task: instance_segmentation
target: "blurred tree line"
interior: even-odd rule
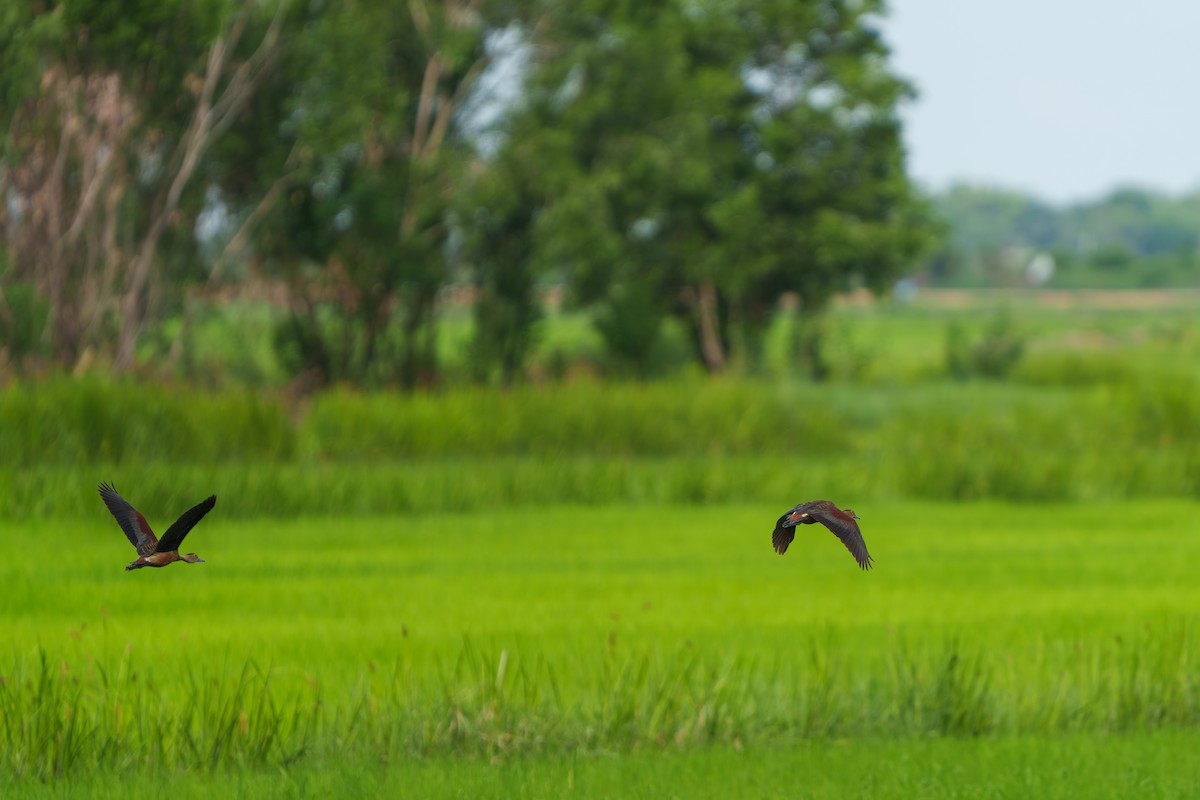
[[[984,186],[958,185],[933,196],[932,202],[949,235],[929,256],[922,270],[930,284],[948,286],[992,286],[1039,285],[1064,288],[1151,288],[1200,286],[1200,192],[1174,197],[1141,189],[1121,188],[1097,200],[1057,207],[1018,192]]]
[[[103,0],[11,0],[0,11],[0,346],[14,362],[33,355],[72,370],[97,357],[119,372],[137,368],[138,343],[150,326],[179,321],[167,367],[186,359],[186,332],[199,310],[234,297],[279,307],[273,345],[289,373],[314,386],[340,381],[413,387],[438,381],[436,321],[448,295],[469,298],[474,316],[472,363],[478,381],[518,379],[536,340],[546,287],[561,287],[570,307],[588,310],[609,351],[634,371],[644,368],[668,320],[686,329],[695,360],[711,373],[725,369],[733,356],[753,364],[768,320],[786,293],[809,321],[839,292],[858,286],[884,292],[937,238],[929,209],[906,177],[896,109],[912,92],[891,70],[879,29],[883,0],[576,0],[159,0],[118,4]],[[802,352],[820,363],[819,326],[812,325]]]

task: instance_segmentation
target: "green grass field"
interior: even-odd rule
[[[251,771],[238,770],[127,777],[98,775],[71,782],[23,784],[7,797],[133,800],[162,798],[257,797],[292,798],[360,797],[563,798],[720,798],[733,796],[822,800],[875,800],[880,797],[996,800],[1032,797],[1123,800],[1189,800],[1200,792],[1200,770],[1187,766],[1195,751],[1194,733],[1170,731],[1118,736],[1077,735],[988,739],[880,739],[802,742],[792,746],[737,751],[729,748],[642,751],[630,754],[565,755],[494,760],[444,757],[417,760],[401,765],[325,764]]]
[[[1119,797],[1149,786],[1157,796],[1187,796],[1197,773],[1185,766],[1200,712],[1199,588],[1190,569],[1200,555],[1193,502],[1144,502],[1132,518],[1121,506],[879,503],[859,509],[878,569],[864,574],[824,528],[806,529],[785,558],[771,552],[768,533],[779,508],[758,506],[498,509],[462,514],[278,520],[222,518],[220,504],[187,541],[208,563],[125,573],[132,551],[97,499],[95,515],[73,522],[22,523],[0,541],[6,635],[0,656],[0,750],[13,792],[67,791],[116,796],[133,780],[149,787],[180,779],[184,792],[292,796],[385,794],[410,785],[426,796],[646,796],[679,795],[1008,797],[1039,787],[1039,796],[1093,796],[1080,787],[1109,787]],[[1079,775],[1046,755],[1057,749],[1091,766]]]
[[[656,383],[602,382],[586,371],[504,391],[456,386],[413,396],[337,388],[295,403],[248,364],[240,371],[218,357],[243,347],[230,330],[200,382],[217,390],[55,375],[0,387],[0,797],[908,797],[989,798],[1196,797],[1200,789],[1194,754],[1200,723],[1200,539],[1195,522],[1200,506],[1200,328],[1192,306],[1060,308],[1020,293],[982,304],[840,309],[829,318],[833,381],[817,386],[796,375],[786,325],[775,325],[760,372],[714,379],[680,376]],[[112,480],[160,531],[187,506],[216,491],[219,504],[186,543],[208,563],[124,573],[133,552],[94,492],[99,480]],[[791,502],[823,496],[856,507],[878,569],[864,574],[830,533],[808,527],[783,559],[769,547],[772,522]],[[997,313],[1008,313],[1028,348],[1006,381],[948,378],[943,347],[951,323],[977,338]],[[548,325],[544,347],[583,359],[597,346],[576,318]]]

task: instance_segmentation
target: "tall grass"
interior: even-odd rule
[[[657,748],[623,755],[537,756],[500,759],[433,757],[379,765],[344,761],[257,770],[130,775],[103,773],[66,782],[7,785],[0,774],[0,790],[13,797],[55,800],[118,798],[122,800],[205,800],[212,797],[470,797],[479,800],[504,800],[508,798],[721,797],[732,796],[803,797],[809,800],[873,800],[880,797],[964,798],[988,800],[1034,797],[1046,800],[1102,797],[1112,800],[1195,797],[1198,782],[1192,764],[1195,734],[1185,731],[1163,731],[1122,736],[1084,734],[1048,737],[929,738],[822,740],[755,749],[708,747],[680,750]]]
[[[1200,495],[1200,377],[1147,369],[1139,381],[1078,386],[937,382],[867,392],[851,386],[744,381],[522,387],[506,393],[471,390],[411,396],[338,390],[320,396],[295,416],[281,401],[241,391],[189,397],[157,387],[91,380],[12,385],[0,393],[0,516],[79,514],[91,507],[90,490],[98,480],[137,481],[150,502],[183,502],[197,491],[219,491],[233,513],[383,513],[551,503],[660,502],[724,502],[790,495],[794,487],[839,487],[842,495],[1034,501]]]
[[[234,765],[290,762],[300,755],[298,748],[312,732],[318,706],[293,696],[284,701],[270,689],[269,676],[249,661],[230,678],[224,670],[202,675],[191,669],[184,676],[138,672],[126,657],[117,663],[52,661],[45,651],[39,649],[32,660],[22,659],[7,665],[0,683],[0,740],[6,766],[15,778],[50,779],[72,774],[85,764],[108,769],[213,769]]]
[[[13,383],[0,392],[0,464],[4,469],[51,464],[137,463],[169,461],[209,462],[233,459],[274,459],[290,457],[295,449],[295,431],[281,404],[248,391],[234,390],[212,393],[197,393],[184,387],[107,380],[92,376],[76,379],[58,378],[36,383]]]
[[[775,503],[791,497],[800,486],[861,496],[880,493],[881,483],[854,461],[741,456],[681,458],[495,457],[476,460],[463,457],[389,462],[287,462],[212,464],[106,464],[29,468],[5,474],[0,495],[0,517],[12,520],[93,516],[97,510],[96,482],[109,479],[140,508],[179,509],[211,492],[217,494],[222,514],[238,517],[259,516],[417,514],[550,505],[659,504],[684,503],[698,505],[759,500]]]
[[[91,771],[210,771],[229,767],[287,765],[308,759],[386,762],[415,756],[458,755],[491,757],[571,752],[632,752],[644,749],[771,745],[815,738],[1102,734],[1200,725],[1200,652],[1188,628],[1154,630],[1133,641],[1043,641],[1044,662],[1027,664],[950,641],[941,646],[892,644],[881,663],[857,663],[831,643],[814,640],[796,650],[794,663],[761,664],[694,646],[666,653],[613,646],[567,658],[483,648],[468,641],[432,682],[416,678],[401,665],[347,687],[324,688],[318,679],[288,684],[249,661],[237,670],[199,668],[179,677],[142,669],[127,657],[116,663],[71,663],[39,652],[4,666],[0,692],[0,763],[17,778],[51,779]]]
[[[207,564],[124,573],[127,545],[101,507],[85,521],[29,521],[0,541],[5,638],[0,644],[0,774],[43,780],[121,773],[175,773],[332,764],[391,764],[426,757],[497,759],[703,748],[748,749],[814,740],[1141,733],[1200,725],[1200,642],[1195,635],[1199,594],[1189,568],[1200,546],[1190,533],[1194,502],[1142,503],[1136,525],[1121,519],[1123,505],[1049,506],[1032,515],[1025,506],[996,504],[879,503],[864,510],[864,526],[879,569],[861,574],[835,538],[821,529],[805,530],[784,559],[771,552],[768,536],[776,505],[523,509],[425,516],[237,520],[215,514],[189,537]],[[52,560],[27,543],[52,542]]]
[[[303,424],[320,455],[328,458],[432,457],[451,455],[557,455],[642,456],[767,453],[785,453],[790,446],[801,443],[809,450],[835,451],[848,445],[847,420],[830,397],[805,389],[782,391],[764,385],[721,381],[650,384],[582,384],[516,388],[510,391],[464,390],[451,393],[405,397],[385,394],[359,395],[339,391],[317,397]]]

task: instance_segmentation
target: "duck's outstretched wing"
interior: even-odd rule
[[[873,561],[869,554],[857,522],[839,509],[835,508],[818,512],[810,512],[811,516],[819,521],[839,538],[856,560],[863,570],[870,569]]]
[[[779,555],[783,555],[795,537],[795,526],[784,527],[784,523],[788,518],[791,512],[789,511],[780,517],[776,524],[775,528],[772,535],[772,541],[774,549]]]
[[[216,497],[213,495],[186,511],[167,530],[157,545],[156,552],[166,552],[177,550],[184,539],[190,531],[215,505]]]
[[[146,556],[155,552],[158,542],[144,516],[118,494],[112,484],[100,483],[98,489],[100,496],[140,556]]]

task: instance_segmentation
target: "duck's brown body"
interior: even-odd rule
[[[188,558],[188,556],[194,556],[195,554],[182,555],[176,550],[165,552],[156,552],[146,557],[140,557],[126,567],[126,571],[146,567],[163,567],[168,565],[177,561],[187,561],[191,563],[202,562],[202,559],[196,558]]]
[[[185,512],[166,532],[161,540],[157,539],[143,515],[122,498],[110,484],[100,483],[99,493],[108,508],[138,552],[138,558],[125,567],[126,571],[147,567],[163,567],[175,562],[200,563],[204,561],[194,553],[179,554],[178,547],[191,529],[215,506],[215,494]]]

